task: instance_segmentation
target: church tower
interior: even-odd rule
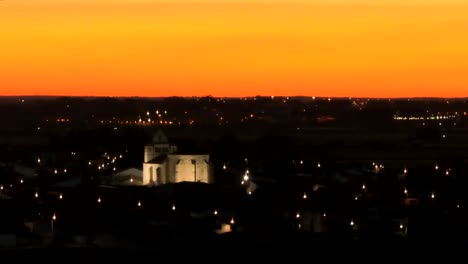
[[[145,146],[144,153],[144,163],[149,162],[154,159],[162,155],[167,154],[175,153],[177,150],[176,146],[172,145],[170,145],[167,137],[160,128],[153,136],[152,143],[153,144],[147,145]]]

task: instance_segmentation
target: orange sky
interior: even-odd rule
[[[259,0],[62,0],[0,0],[0,95],[74,95],[97,96],[198,96],[308,95],[313,96],[395,97],[419,96],[468,97],[468,3],[464,0]]]

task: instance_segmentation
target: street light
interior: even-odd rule
[[[304,192],[303,197],[304,201],[305,200],[308,198],[307,193]]]
[[[57,218],[55,212],[52,216],[51,221],[51,228],[52,234],[54,231],[54,220],[55,222]]]

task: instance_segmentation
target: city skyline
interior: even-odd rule
[[[385,1],[378,4],[363,0],[294,0],[221,1],[203,0],[178,1],[144,0],[136,1],[42,0],[0,1],[0,23],[6,26],[0,36],[0,95],[130,96],[153,97],[176,96],[202,96],[239,97],[256,95],[338,97],[466,97],[468,58],[468,5],[461,1],[419,1]]]

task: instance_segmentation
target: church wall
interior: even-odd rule
[[[145,146],[144,151],[144,162],[148,162],[149,161],[155,157],[154,148],[154,147],[150,145],[146,145],[148,146]]]
[[[151,183],[151,178],[155,184],[161,183],[162,184],[166,183],[166,179],[165,175],[166,171],[164,166],[161,165],[163,164],[158,164],[144,163],[143,166],[143,180],[142,185],[146,185]],[[161,171],[161,178],[159,181],[157,171],[159,167]],[[152,177],[151,177],[151,173],[150,168],[152,171]]]
[[[205,162],[209,160],[209,155],[169,155],[169,165],[170,169],[169,173],[171,182],[193,181],[197,181],[209,183],[211,182],[209,163]],[[194,165],[191,160],[194,160],[196,164]],[[196,167],[196,173],[194,172]]]

